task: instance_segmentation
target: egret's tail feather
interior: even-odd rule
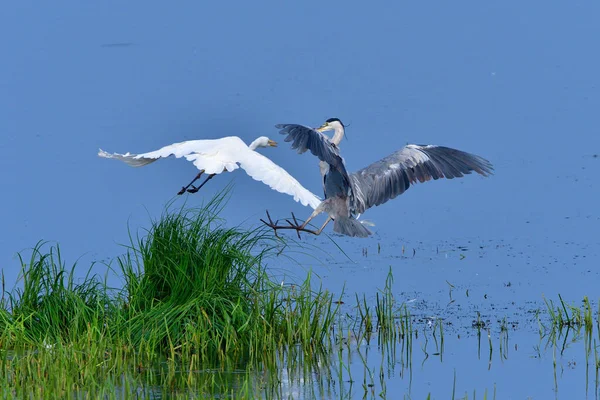
[[[367,237],[373,233],[367,228],[359,221],[353,218],[345,217],[338,217],[334,221],[334,231],[338,233],[353,237]]]
[[[135,154],[126,153],[126,154],[113,153],[109,153],[99,148],[98,156],[105,158],[116,159],[124,162],[129,165],[133,167],[139,167],[147,165],[157,160],[153,158],[136,158]]]

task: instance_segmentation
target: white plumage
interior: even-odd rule
[[[108,153],[100,149],[98,155],[104,158],[113,158],[124,162],[133,167],[141,167],[170,156],[178,158],[184,157],[191,162],[203,173],[209,174],[209,180],[212,175],[219,174],[225,171],[231,172],[240,167],[245,170],[247,174],[256,180],[264,183],[274,190],[293,196],[294,200],[305,206],[309,206],[315,209],[322,202],[319,198],[305,188],[293,177],[286,171],[268,158],[254,150],[259,147],[275,147],[277,143],[263,136],[258,138],[248,146],[238,137],[232,136],[218,139],[204,140],[195,140],[172,144],[155,151],[141,154],[127,154]]]

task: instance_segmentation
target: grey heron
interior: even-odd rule
[[[330,221],[334,220],[334,232],[355,237],[367,237],[372,233],[358,217],[371,207],[378,206],[402,194],[413,184],[441,178],[451,179],[475,172],[483,176],[491,175],[494,169],[489,161],[479,156],[444,146],[409,144],[397,151],[352,174],[347,172],[344,160],[340,154],[339,145],[345,133],[345,127],[339,118],[330,118],[317,129],[297,124],[279,124],[275,127],[280,130],[280,134],[286,135],[285,142],[291,142],[291,147],[301,154],[308,150],[319,159],[325,199],[301,226],[294,217],[295,225],[288,220],[288,225],[278,225],[269,218],[269,222],[262,221],[276,231],[282,229],[293,229],[319,235]],[[323,211],[329,216],[319,230],[306,229],[307,224]],[[334,131],[334,135],[330,138],[322,133],[328,131]]]
[[[274,190],[293,196],[294,200],[305,206],[309,206],[314,209],[322,202],[319,198],[305,188],[293,177],[286,171],[268,158],[255,151],[257,148],[276,147],[277,143],[264,136],[259,137],[248,146],[238,137],[232,136],[218,139],[194,140],[171,144],[155,151],[141,154],[130,154],[108,153],[100,149],[98,155],[104,158],[110,158],[122,161],[133,167],[145,166],[158,160],[173,155],[177,158],[183,157],[194,164],[200,171],[192,181],[178,192],[179,196],[186,192],[195,193],[205,184],[216,175],[226,171],[231,172],[241,167],[251,177],[266,184]],[[207,178],[197,187],[192,186],[203,174],[207,174]]]

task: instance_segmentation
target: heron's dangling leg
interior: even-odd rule
[[[321,227],[321,228],[316,231],[306,230],[304,228],[304,231],[317,235],[319,235],[328,224],[329,222],[333,220],[331,216],[328,216],[328,217],[324,223]]]
[[[304,229],[309,222],[315,217],[323,211],[319,211],[315,210],[301,226],[299,226],[300,231],[301,230],[305,230]],[[298,225],[295,217],[292,212],[292,214],[293,217],[296,224],[297,227]],[[330,218],[329,218],[326,223],[328,223]],[[320,229],[319,232],[320,234]]]
[[[195,193],[199,191],[209,180],[213,178],[216,174],[211,174],[197,187],[192,186],[192,189],[187,189],[187,192],[191,193]]]
[[[203,168],[197,175],[187,186],[183,187],[182,188],[177,194],[180,195],[184,194],[193,183],[201,177],[205,170]]]

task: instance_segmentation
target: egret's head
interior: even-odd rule
[[[260,148],[273,147],[277,147],[277,143],[274,141],[265,136],[261,136],[252,142],[249,147],[250,149],[254,150],[260,147]]]
[[[338,131],[338,130],[342,130],[346,127],[345,126],[339,118],[330,118],[322,125],[316,130],[319,132],[323,132],[335,130]]]

